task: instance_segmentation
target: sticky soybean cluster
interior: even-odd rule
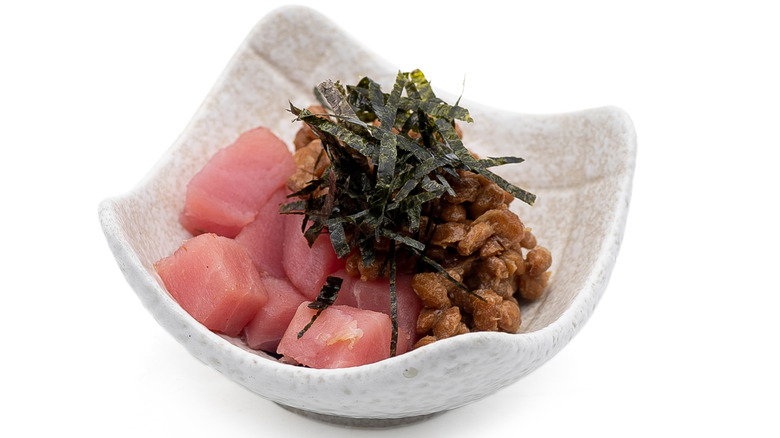
[[[538,299],[543,293],[549,279],[552,260],[549,250],[538,245],[530,228],[526,228],[517,215],[508,208],[512,196],[483,176],[466,171],[459,171],[460,178],[450,178],[449,182],[455,192],[455,196],[448,194],[436,202],[429,218],[435,222],[425,255],[441,264],[450,278],[439,272],[427,272],[415,274],[412,279],[412,287],[423,302],[424,307],[418,319],[417,330],[421,337],[414,348],[426,345],[438,340],[473,331],[498,331],[516,333],[521,325],[520,301]]]

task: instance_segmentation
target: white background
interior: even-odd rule
[[[628,111],[635,124],[639,145],[634,190],[623,246],[608,289],[589,323],[561,353],[528,377],[482,401],[412,426],[371,432],[378,436],[718,436],[780,436],[778,309],[780,305],[777,208],[780,166],[780,15],[766,2],[499,2],[324,2],[300,1],[326,14],[401,69],[421,68],[439,89],[458,94],[466,77],[466,95],[473,101],[527,113],[556,113],[614,104]],[[124,280],[106,244],[97,219],[98,202],[131,189],[179,135],[245,36],[263,15],[286,2],[261,1],[79,2],[3,2],[0,8],[0,258],[1,288],[0,436],[269,436],[334,437],[365,436],[367,432],[317,423],[291,413],[237,386],[191,357],[147,313]]]

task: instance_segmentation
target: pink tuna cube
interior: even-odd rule
[[[168,291],[184,310],[209,329],[236,337],[268,300],[268,294],[255,267],[246,249],[232,239],[210,233],[200,235],[188,240],[170,256],[163,258],[155,264],[155,268]]]
[[[299,291],[310,300],[315,300],[325,282],[327,276],[344,267],[345,261],[337,257],[327,233],[322,233],[310,248],[301,230],[303,215],[285,215],[285,236],[283,248],[282,263],[286,275]]]
[[[346,271],[346,269],[342,268],[328,275],[330,276],[337,277],[342,279],[342,284],[340,288],[338,296],[334,304],[354,307],[358,307],[352,291],[354,282],[359,281],[359,279],[350,276]]]
[[[340,368],[357,366],[376,362],[390,357],[391,321],[387,314],[347,306],[333,305],[324,310],[299,340],[298,334],[310,321],[316,310],[308,308],[308,300],[299,306],[278,347],[277,352],[302,364],[314,368]]]
[[[244,332],[247,344],[252,348],[272,352],[276,352],[279,342],[290,323],[299,305],[303,302],[308,300],[286,277],[278,278],[265,274],[261,274],[261,279],[269,295],[269,300],[246,327]],[[357,280],[350,277],[343,268],[330,275],[342,278],[341,291],[335,304],[348,305],[354,304],[354,297],[351,292],[352,283]]]
[[[271,352],[275,352],[280,341],[300,304],[307,299],[285,278],[276,278],[269,275],[262,275],[261,280],[268,293],[268,301],[257,313],[244,330],[247,344],[252,348]]]
[[[423,306],[421,301],[411,286],[411,275],[403,274],[398,274],[396,278],[396,291],[397,317],[399,333],[397,352],[399,354],[410,349],[419,339],[416,330],[418,317]],[[350,300],[357,308],[385,313],[390,317],[390,286],[389,279],[381,279],[370,281],[363,281],[355,278],[351,285],[351,290],[344,290],[343,294],[350,294],[352,298],[344,297],[344,300]],[[404,338],[408,344],[401,345]],[[340,292],[339,299],[343,298]]]
[[[243,228],[234,239],[247,248],[257,268],[261,273],[266,272],[275,277],[281,278],[286,276],[282,263],[283,248],[285,235],[284,233],[285,215],[278,213],[279,205],[287,202],[287,190],[283,188],[276,191],[260,210],[254,220]]]
[[[229,237],[235,237],[243,227],[253,221],[258,211],[266,202],[274,192],[285,185],[287,177],[297,170],[288,146],[266,128],[260,127],[243,133],[234,143],[218,151],[192,179],[187,186],[185,205],[180,217],[181,224],[193,235],[210,232]]]

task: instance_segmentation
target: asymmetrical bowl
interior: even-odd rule
[[[398,68],[371,53],[315,11],[301,7],[285,7],[265,16],[249,34],[183,133],[133,190],[100,203],[99,217],[109,245],[125,277],[151,315],[195,357],[259,395],[301,413],[342,423],[382,425],[417,419],[471,403],[517,381],[549,360],[571,340],[591,315],[606,288],[620,246],[629,205],[636,152],[635,133],[630,118],[619,108],[607,107],[554,115],[532,115],[503,112],[465,102],[476,123],[462,125],[466,146],[483,156],[521,155],[527,162],[496,168],[502,176],[539,196],[533,208],[515,201],[511,207],[553,255],[552,277],[545,297],[521,308],[523,320],[519,333],[474,333],[447,339],[394,358],[359,367],[330,370],[309,369],[280,363],[266,354],[249,349],[241,340],[214,334],[192,319],[166,292],[152,264],[173,252],[189,235],[178,222],[187,182],[218,149],[232,142],[241,132],[262,124],[290,144],[297,128],[287,110],[290,101],[303,106],[314,103],[311,89],[326,78],[351,83],[366,75],[391,87]]]

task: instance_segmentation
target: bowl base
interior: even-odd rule
[[[335,425],[353,428],[390,428],[400,426],[405,426],[430,419],[443,413],[439,412],[423,415],[397,418],[356,418],[325,414],[318,413],[292,407],[277,403],[278,405],[287,410],[312,420]]]

